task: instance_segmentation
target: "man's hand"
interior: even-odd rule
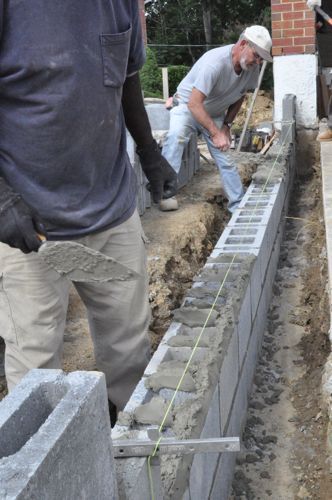
[[[315,10],[316,5],[317,7],[321,7],[321,0],[307,0],[307,5],[309,9],[314,10]]]
[[[213,135],[212,140],[213,143],[215,147],[224,152],[228,151],[231,145],[231,137],[229,128],[225,125]]]
[[[154,203],[159,203],[162,198],[169,198],[175,195],[177,191],[177,176],[175,172],[168,162],[161,154],[157,144],[154,140],[151,144],[137,149],[137,154],[139,155],[142,168],[150,184],[149,189],[151,192]]]
[[[0,177],[0,242],[7,244],[12,247],[19,249],[24,253],[29,253],[32,251],[37,251],[42,242],[39,238],[36,231],[45,235],[45,231],[41,220],[33,213],[31,208],[27,205],[19,195],[13,191],[4,180]]]

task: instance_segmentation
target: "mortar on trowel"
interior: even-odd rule
[[[47,264],[54,269],[61,275],[72,281],[90,283],[97,282],[122,281],[135,280],[139,278],[139,274],[112,258],[100,252],[85,246],[81,243],[70,241],[47,241],[43,235],[38,235],[42,243],[37,252]]]

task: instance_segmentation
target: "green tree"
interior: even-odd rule
[[[149,97],[162,97],[162,75],[161,70],[158,66],[156,55],[155,51],[147,47],[146,52],[146,61],[140,73],[140,78],[144,96]]]
[[[156,51],[158,64],[162,65],[179,64],[186,64],[191,66],[211,45],[220,45],[235,42],[245,27],[251,24],[261,24],[270,29],[270,0],[152,0],[146,7],[148,42]]]

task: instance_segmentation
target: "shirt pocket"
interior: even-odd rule
[[[121,87],[126,79],[131,37],[132,28],[130,27],[127,31],[115,34],[100,34],[100,40],[102,53],[104,86]]]

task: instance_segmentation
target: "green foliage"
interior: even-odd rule
[[[161,70],[158,66],[156,55],[154,51],[151,48],[147,47],[146,54],[146,61],[140,73],[140,78],[143,92],[145,97],[162,97],[162,75]]]
[[[254,24],[261,24],[270,30],[271,0],[151,0],[146,6],[146,12],[148,43],[155,50],[159,66],[182,65],[192,66],[205,51],[217,45],[224,45],[236,42],[242,31],[248,26]],[[206,43],[206,34],[204,30],[203,14],[211,16],[212,46]]]
[[[188,72],[190,68],[187,66],[181,65],[175,66],[177,65],[168,66],[169,94],[173,95],[176,91],[178,85]]]
[[[153,50],[159,67],[184,66],[191,67],[204,52],[216,46],[223,45],[236,42],[242,31],[248,26],[254,24],[260,24],[271,30],[271,0],[151,0],[146,6],[146,13],[148,44]],[[263,88],[268,90],[273,86],[272,67],[269,63],[263,82]],[[170,84],[170,93],[173,93],[177,85],[187,71],[174,77],[169,76]],[[211,45],[207,44],[208,38],[203,19],[209,17],[211,21],[210,25]],[[161,76],[153,78],[158,81],[157,88],[149,90],[161,95],[162,89]]]

